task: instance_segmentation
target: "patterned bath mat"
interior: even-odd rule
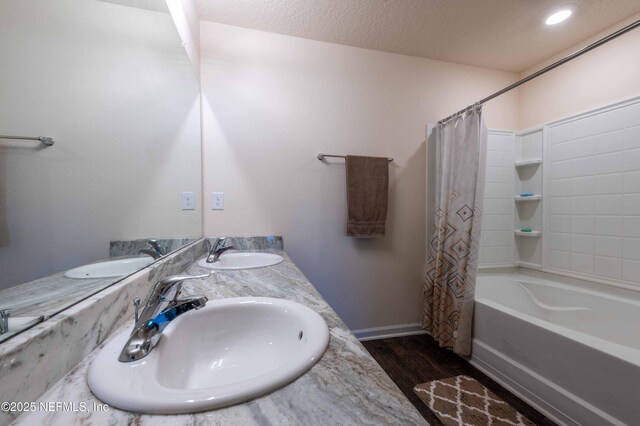
[[[515,425],[536,426],[533,423],[474,379],[465,375],[460,375],[446,379],[428,382],[414,387],[414,391],[420,398],[440,420],[446,426],[484,426],[488,425],[497,426]]]

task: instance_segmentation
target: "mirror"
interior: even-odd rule
[[[0,341],[43,320],[153,262],[156,248],[168,253],[201,236],[201,212],[198,206],[201,189],[199,90],[198,81],[164,1],[112,0],[0,0],[0,171],[0,317],[9,309],[8,323],[0,319]],[[12,136],[49,137],[55,142],[50,147],[37,140],[13,139]],[[183,209],[183,191],[191,198],[194,209]],[[147,243],[150,238],[159,241],[155,248]]]

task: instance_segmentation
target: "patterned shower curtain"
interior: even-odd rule
[[[422,325],[438,342],[441,347],[448,348],[461,355],[468,356],[471,352],[471,340],[475,285],[478,260],[482,205],[484,189],[487,133],[482,114],[482,106],[476,106],[470,111],[435,127],[436,151],[436,178],[434,216],[434,228],[427,249],[427,269],[424,282],[424,312]]]

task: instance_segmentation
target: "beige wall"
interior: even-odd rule
[[[640,95],[640,30],[636,29],[522,86],[519,90],[519,128],[524,129]],[[640,13],[623,22],[522,73],[523,77],[607,35],[640,18]]]
[[[0,141],[0,232],[0,283],[0,287],[14,285],[109,256],[109,240],[153,237],[196,237],[201,235],[201,210],[181,211],[180,191],[200,192],[199,87],[169,14],[97,1],[77,0],[2,0],[0,5],[0,134],[53,136],[57,142],[53,147],[42,149],[37,142]]]
[[[516,74],[355,48],[205,22],[201,22],[204,152],[205,236],[283,234],[287,252],[352,329],[420,322],[422,273],[425,263],[425,124],[435,121],[516,80]],[[345,194],[344,161],[319,162],[315,156],[320,153],[390,156],[396,160],[391,164],[390,195],[387,238],[375,240],[359,240],[345,237]],[[487,106],[488,126],[495,128],[513,128],[517,125],[516,95],[508,95]],[[211,209],[211,191],[225,191],[225,211]]]

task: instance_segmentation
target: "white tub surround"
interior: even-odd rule
[[[574,425],[635,424],[640,417],[638,398],[640,394],[640,333],[636,332],[640,316],[640,296],[636,292],[599,286],[600,285],[542,273],[482,274],[477,281],[473,354],[471,363],[560,423]]]
[[[480,256],[480,267],[503,267],[518,266],[591,281],[596,281],[615,287],[638,290],[640,282],[640,96],[598,108],[519,132],[490,131],[487,158],[487,173]]]
[[[368,425],[391,424],[422,425],[426,422],[320,295],[285,254],[280,251],[285,261],[272,267],[237,271],[218,271],[205,280],[184,282],[183,294],[203,294],[211,300],[242,296],[263,296],[287,299],[311,308],[323,317],[330,329],[330,346],[316,365],[292,383],[267,395],[242,404],[197,414],[164,416],[135,414],[112,408],[105,412],[90,411],[86,413],[56,412],[37,412],[25,414],[18,419],[18,425],[47,424],[74,425],[138,424],[143,425],[231,424],[253,425],[264,424],[293,425],[301,424],[312,425],[339,424]],[[39,401],[67,401],[84,402],[90,407],[101,402],[91,394],[87,384],[87,369],[97,352],[94,352],[48,390]],[[185,272],[191,276],[210,272],[197,265],[197,260],[205,256],[206,250],[203,246],[198,258],[194,258]],[[132,314],[128,312],[126,328],[131,326]],[[266,241],[266,251],[277,251]]]

